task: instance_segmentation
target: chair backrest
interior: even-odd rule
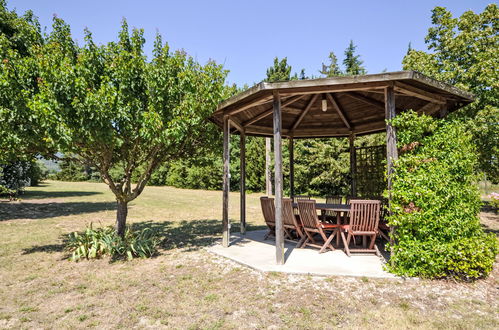
[[[351,207],[350,214],[350,227],[352,231],[360,231],[373,232],[377,231],[379,222],[380,214],[380,210],[381,202],[378,200],[351,200],[350,203]]]
[[[311,197],[306,195],[297,195],[293,196],[293,201],[297,202],[299,200],[311,200]]]
[[[351,195],[347,195],[346,198],[346,204],[350,204],[350,201],[353,200],[363,200],[364,198],[359,197]]]
[[[267,224],[271,224],[274,225],[275,223],[275,209],[274,198],[270,198],[265,196],[260,198],[262,211],[264,218],[264,219]]]
[[[317,214],[316,205],[316,200],[298,200],[298,207],[302,224],[305,229],[316,229],[320,227],[320,222]]]
[[[292,196],[294,202],[298,202],[300,200],[310,200],[311,198],[310,196],[302,195],[294,195],[296,196]],[[294,209],[294,213],[295,215],[299,215],[299,211],[296,209]]]
[[[342,200],[343,200],[342,196],[334,195],[330,196],[326,196],[326,204],[342,204]],[[336,216],[337,213],[334,211],[327,210],[326,209],[325,214],[331,216]]]
[[[282,216],[283,224],[291,226],[297,226],[298,224],[294,213],[293,202],[291,198],[283,198],[282,201]]]

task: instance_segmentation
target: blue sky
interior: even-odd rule
[[[228,80],[241,86],[245,84],[251,85],[265,78],[266,68],[271,65],[274,57],[287,57],[295,73],[304,68],[307,74],[317,75],[322,63],[326,61],[330,51],[334,51],[341,61],[349,41],[353,39],[369,73],[377,73],[383,70],[396,71],[401,69],[401,62],[410,41],[415,49],[425,49],[424,38],[430,25],[431,9],[438,5],[446,7],[457,17],[467,10],[481,12],[490,1],[471,0],[437,1],[428,0],[400,1],[373,0],[369,1],[321,1],[317,0],[297,1],[262,1],[258,0],[246,1],[213,1],[107,0],[8,0],[8,7],[20,13],[32,8],[43,26],[50,26],[54,14],[64,19],[71,25],[74,38],[81,43],[83,39],[83,30],[86,26],[91,30],[96,41],[100,43],[116,40],[122,18],[126,18],[130,26],[145,29],[146,51],[150,53],[156,31],[160,32],[173,49],[184,49],[202,63],[210,59],[223,63],[230,72]]]

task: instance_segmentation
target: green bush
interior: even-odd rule
[[[389,224],[395,227],[394,243],[389,270],[399,275],[432,278],[451,278],[468,281],[484,277],[491,271],[497,250],[497,241],[494,235],[486,235],[481,228],[478,215],[481,205],[479,193],[475,184],[476,178],[477,155],[470,132],[463,122],[437,120],[428,116],[419,116],[413,112],[406,112],[396,117],[393,121],[398,137],[399,158],[395,163],[395,171],[393,183],[391,210],[392,214],[389,218]]]
[[[126,259],[131,260],[134,258],[146,258],[154,256],[157,252],[157,247],[160,242],[158,235],[150,228],[146,228],[139,231],[134,231],[131,227],[127,227],[123,238],[116,234],[115,229],[110,226],[94,229],[92,223],[82,233],[74,232],[69,235],[66,245],[66,249],[71,255],[69,259],[72,261],[78,261],[82,259],[99,259],[106,255],[116,259]]]

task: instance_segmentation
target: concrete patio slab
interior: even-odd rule
[[[235,234],[231,235],[231,245],[227,248],[222,247],[220,242],[206,249],[210,252],[225,257],[256,270],[264,272],[280,272],[294,274],[306,274],[322,276],[347,276],[381,278],[396,278],[396,276],[383,270],[383,265],[386,260],[382,257],[378,257],[373,254],[358,254],[349,257],[341,250],[329,251],[325,253],[319,254],[318,249],[306,248],[301,249],[295,248],[295,244],[289,242],[285,243],[285,259],[286,261],[284,265],[276,265],[275,260],[275,243],[273,239],[263,240],[266,230],[248,231],[246,235]]]

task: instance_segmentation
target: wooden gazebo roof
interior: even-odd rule
[[[433,79],[415,71],[403,71],[387,73],[353,76],[344,76],[328,78],[269,83],[264,81],[222,102],[209,119],[223,129],[223,116],[229,116],[231,123],[247,135],[258,136],[272,136],[273,128],[273,93],[278,92],[281,99],[282,115],[282,136],[287,137],[303,138],[308,137],[345,137],[351,134],[360,135],[380,132],[386,130],[384,89],[390,86],[394,88],[396,112],[411,109],[420,113],[435,115],[453,111],[473,101],[473,95],[448,84]],[[322,111],[322,99],[327,101],[327,112]]]

